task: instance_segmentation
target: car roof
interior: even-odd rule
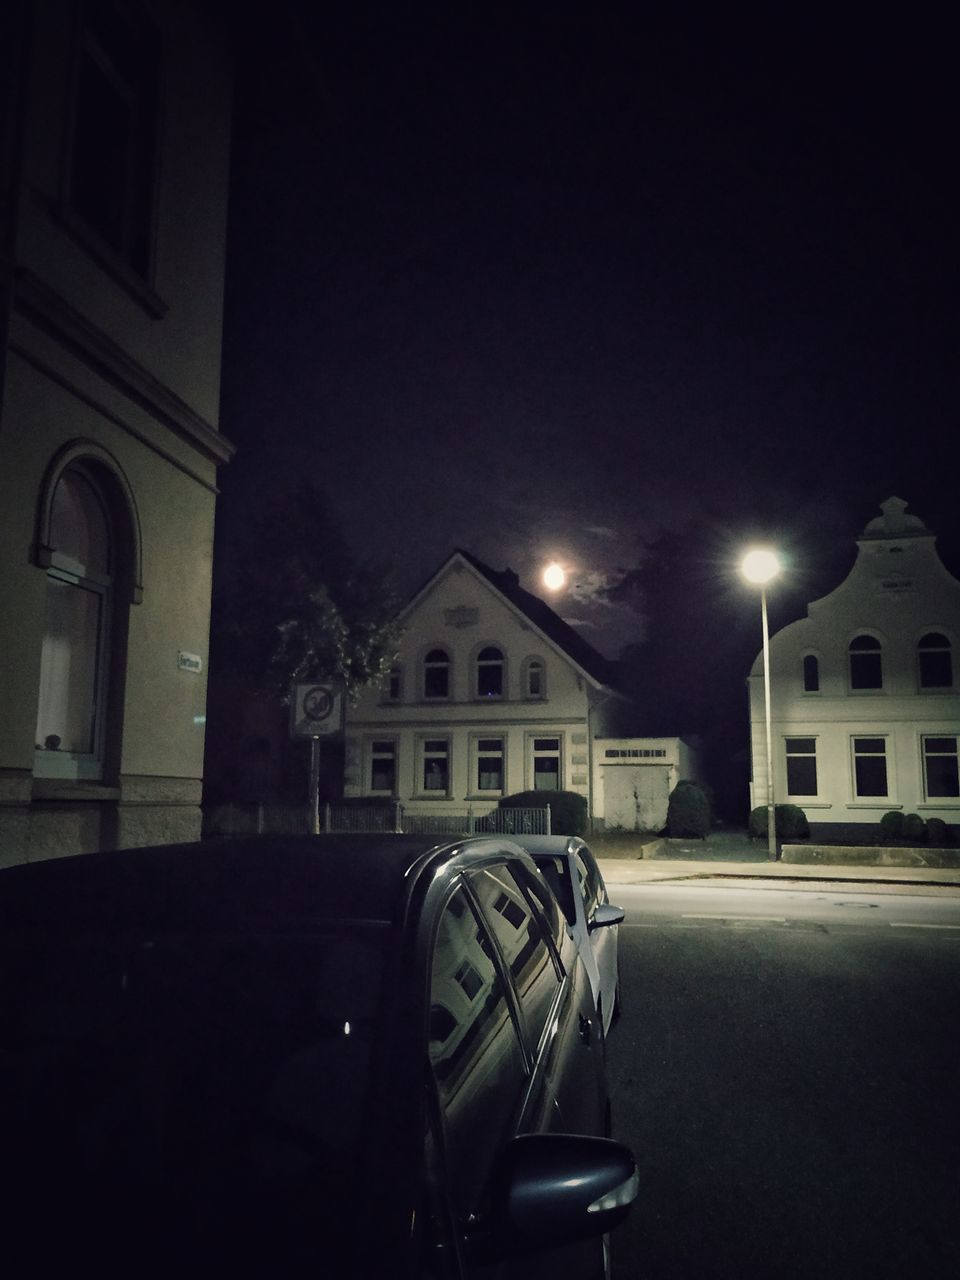
[[[576,851],[585,846],[585,842],[581,838],[567,835],[527,835],[517,834],[509,837],[533,857],[542,856],[563,856]]]
[[[412,885],[424,870],[451,860],[459,854],[475,858],[497,852],[520,855],[515,845],[485,838],[438,842],[434,835],[262,835],[85,854],[7,868],[0,872],[0,930],[50,928],[107,930],[125,928],[298,930],[321,923],[360,922],[386,923],[396,920]]]

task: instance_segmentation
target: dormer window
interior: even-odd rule
[[[487,646],[478,653],[476,667],[476,688],[478,698],[502,698],[504,693],[504,657],[502,651],[494,646]]]
[[[443,648],[434,648],[427,653],[423,665],[423,691],[425,699],[435,699],[439,700],[449,698],[450,682],[450,657]]]

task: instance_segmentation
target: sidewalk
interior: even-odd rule
[[[768,859],[767,848],[741,832],[713,832],[705,841],[599,834],[589,839],[607,885],[686,880],[756,880],[806,882],[858,882],[893,885],[902,884],[960,888],[960,868],[874,865],[824,865],[772,862]]]

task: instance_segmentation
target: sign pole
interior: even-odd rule
[[[310,761],[309,798],[310,832],[316,836],[320,833],[319,808],[320,738],[314,735],[311,739]]]

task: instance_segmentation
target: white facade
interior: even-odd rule
[[[511,571],[496,573],[467,553],[456,551],[403,611],[400,653],[394,672],[382,688],[366,690],[346,714],[345,796],[399,800],[414,813],[484,813],[496,807],[501,797],[527,790],[568,790],[582,794],[593,808],[594,738],[608,732],[611,712],[620,699],[605,677],[607,663],[539,599],[522,590]]]
[[[960,738],[960,583],[945,569],[936,552],[934,535],[894,497],[881,504],[882,515],[870,522],[857,542],[859,556],[846,580],[830,594],[808,605],[808,616],[775,633],[770,642],[771,706],[775,801],[802,806],[816,834],[827,835],[830,829],[875,825],[886,811],[899,810],[955,824],[960,820],[959,748]],[[762,652],[753,665],[749,679],[752,755],[751,807],[768,803]]]
[[[233,453],[218,426],[231,95],[229,52],[207,6],[184,0],[161,4],[101,6],[53,0],[12,6],[0,46],[0,115],[8,123],[0,153],[0,230],[6,250],[0,259],[3,340],[0,344],[0,655],[0,863],[199,836],[217,467]]]

